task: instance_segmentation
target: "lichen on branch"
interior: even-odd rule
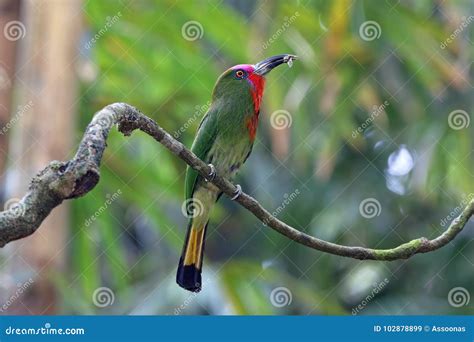
[[[204,177],[210,174],[211,168],[151,119],[132,106],[125,103],[114,103],[97,112],[85,132],[74,158],[66,162],[53,161],[32,179],[27,194],[15,205],[0,213],[0,247],[12,241],[26,237],[34,233],[52,210],[64,200],[77,198],[84,195],[96,186],[100,177],[100,163],[106,146],[106,141],[111,128],[117,123],[120,132],[127,136],[137,129],[148,134],[197,171]],[[449,227],[439,236],[431,240],[423,237],[405,243],[391,249],[374,249],[362,247],[341,245],[325,241],[301,232],[279,220],[259,204],[257,200],[244,192],[235,200],[269,227],[300,244],[326,253],[363,260],[389,260],[405,259],[419,253],[432,252],[444,246],[454,239],[462,230],[474,213],[474,199],[471,199],[460,215],[452,221]],[[237,189],[235,185],[217,174],[211,181],[228,196],[233,197]]]

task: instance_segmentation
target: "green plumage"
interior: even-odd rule
[[[259,109],[265,83],[264,75],[277,66],[291,61],[297,57],[286,54],[270,57],[254,65],[245,64],[237,65],[223,73],[216,82],[213,93],[211,106],[201,122],[195,139],[193,143],[192,150],[196,156],[205,162],[213,165],[217,174],[222,177],[232,179],[251,153],[257,129]],[[196,292],[201,290],[201,273],[205,240],[205,234],[210,214],[213,206],[221,192],[212,182],[208,182],[189,166],[186,172],[185,188],[186,200],[189,218],[187,233],[182,254],[180,260],[176,279],[178,284],[185,289]]]
[[[201,122],[191,150],[199,158],[207,163],[214,165],[216,171],[219,175],[230,179],[234,176],[250,154],[253,143],[253,136],[249,132],[249,122],[253,121],[256,125],[256,115],[251,90],[251,84],[246,80],[236,80],[233,76],[234,71],[230,70],[219,78],[214,89],[211,106]],[[201,287],[201,272],[205,233],[212,207],[220,195],[220,191],[216,186],[202,178],[194,169],[188,167],[186,173],[185,187],[186,201],[190,216],[188,226],[188,230],[178,271],[177,282],[183,287],[192,291],[199,291]]]
[[[223,74],[217,82],[213,95],[213,100],[210,108],[200,123],[197,134],[192,146],[192,152],[202,160],[215,166],[217,172],[224,177],[233,177],[243,163],[252,149],[253,142],[250,137],[246,122],[254,115],[254,104],[249,90],[250,86],[246,80],[237,81],[233,79],[231,74]],[[186,199],[191,199],[195,187],[203,181],[198,175],[197,171],[188,166],[186,173]]]

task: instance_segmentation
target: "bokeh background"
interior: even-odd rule
[[[281,66],[269,75],[254,152],[236,180],[276,216],[303,232],[340,244],[390,248],[417,237],[433,238],[441,233],[474,192],[473,56],[474,8],[473,1],[345,1],[214,1],[128,0],[100,1],[60,0],[0,0],[0,140],[1,198],[5,207],[13,205],[26,191],[30,179],[52,159],[66,160],[72,157],[83,132],[95,112],[111,102],[126,102],[139,108],[186,145],[190,146],[200,120],[207,109],[213,85],[219,74],[236,63],[254,63],[273,54],[292,53],[301,57],[291,68]],[[83,198],[61,204],[34,235],[2,248],[0,258],[0,312],[14,314],[349,314],[474,314],[474,226],[472,220],[455,240],[439,251],[393,262],[360,261],[325,254],[297,244],[269,229],[243,208],[223,197],[214,209],[206,242],[203,292],[191,295],[174,284],[175,272],[187,224],[182,211],[185,164],[147,136],[138,132],[127,138],[113,130],[102,163],[100,184]]]

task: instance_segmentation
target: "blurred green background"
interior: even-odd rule
[[[80,14],[84,22],[77,51],[78,59],[77,78],[79,84],[73,146],[77,145],[94,112],[112,102],[126,102],[137,107],[189,147],[208,103],[217,76],[233,64],[256,62],[271,55],[290,52],[301,57],[291,68],[279,67],[268,76],[256,143],[252,154],[236,181],[278,218],[304,232],[332,242],[386,249],[418,237],[434,238],[448,226],[443,219],[460,208],[474,191],[474,126],[471,122],[473,109],[474,4],[470,1],[162,1],[82,1]],[[252,214],[223,196],[213,211],[206,242],[203,291],[195,296],[175,285],[175,272],[185,234],[186,220],[182,213],[185,163],[144,134],[137,132],[127,139],[115,130],[110,135],[98,186],[83,198],[73,201],[68,216],[66,257],[62,268],[47,273],[56,294],[53,313],[82,314],[473,314],[474,298],[460,307],[450,304],[450,291],[458,286],[474,297],[474,235],[472,220],[453,242],[435,252],[393,262],[360,261],[325,254],[297,244],[261,224]],[[94,303],[101,287],[114,299],[103,305]],[[372,202],[375,213],[364,213],[366,201]],[[16,273],[4,266],[3,272]]]

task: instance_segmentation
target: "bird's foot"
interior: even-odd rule
[[[238,183],[236,186],[236,190],[233,197],[232,196],[231,200],[235,200],[242,194],[242,190],[240,185]]]
[[[208,164],[208,166],[209,166],[211,170],[208,176],[205,178],[206,182],[208,182],[214,180],[214,179],[216,175],[216,173],[215,168],[213,164]]]

